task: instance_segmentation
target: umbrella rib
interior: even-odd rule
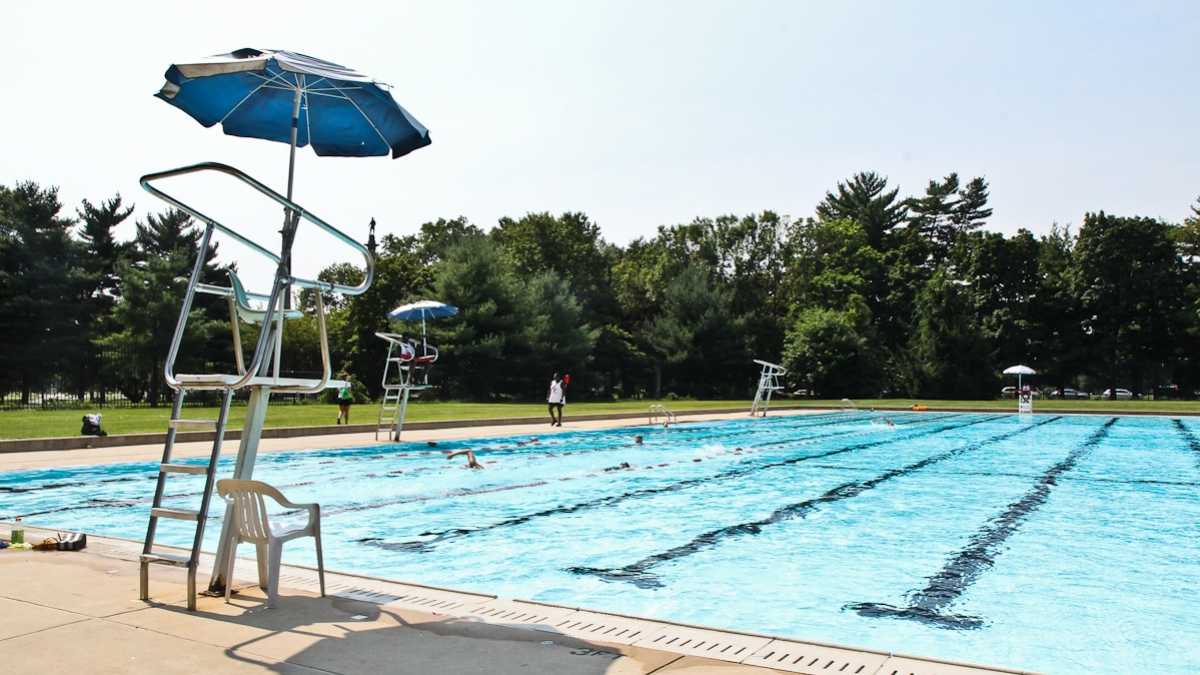
[[[220,123],[223,124],[227,118],[235,112],[244,103],[251,97],[268,84],[265,82],[251,91],[234,106],[220,119]]]
[[[389,150],[391,149],[391,145],[373,122],[358,105],[354,100],[347,96],[346,95],[346,100],[350,102],[362,116],[377,134]],[[334,85],[330,84],[341,93],[341,89]]]

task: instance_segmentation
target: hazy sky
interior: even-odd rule
[[[383,232],[412,233],[422,221],[461,214],[487,228],[501,216],[536,211],[584,210],[600,224],[605,237],[621,244],[663,225],[719,214],[772,210],[804,217],[836,181],[860,170],[879,170],[908,195],[947,172],[987,176],[992,188],[993,229],[1045,231],[1052,222],[1076,223],[1088,209],[1180,220],[1200,192],[1200,2],[701,2],[584,2],[172,3],[7,3],[0,31],[0,54],[9,65],[0,85],[0,182],[29,178],[58,186],[71,211],[83,196],[97,201],[118,191],[142,213],[161,208],[136,182],[146,172],[203,160],[232,163],[282,190],[286,175],[286,145],[226,136],[152,97],[169,63],[247,46],[296,50],[347,65],[393,85],[394,97],[431,130],[433,144],[399,160],[319,158],[306,149],[298,157],[297,200],[360,239],[373,215]],[[269,238],[279,214],[217,187],[190,186],[199,201]],[[300,241],[299,255],[312,270],[325,266],[327,248],[310,238]]]

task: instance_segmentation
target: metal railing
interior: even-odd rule
[[[319,328],[322,354],[323,376],[316,385],[277,386],[279,392],[314,393],[323,389],[330,377],[327,333],[321,292],[335,292],[347,295],[359,295],[369,288],[374,276],[374,259],[366,247],[296,203],[234,167],[214,162],[205,162],[145,175],[140,180],[142,187],[152,194],[197,219],[205,224],[197,258],[192,270],[163,371],[168,386],[173,389],[188,388],[175,374],[175,365],[195,293],[200,292],[229,297],[239,377],[221,384],[221,388],[237,390],[247,386],[265,370],[267,354],[274,353],[274,377],[278,381],[284,316],[280,308],[282,298],[294,287],[317,289]],[[231,176],[284,207],[286,215],[280,255],[153,185],[155,181],[201,172],[215,172]],[[293,241],[301,220],[311,223],[362,255],[366,271],[361,283],[353,286],[295,276],[290,272]],[[229,288],[199,283],[213,234],[217,231],[234,239],[276,264],[276,273],[270,294],[253,294],[242,291],[234,277]],[[242,362],[237,322],[239,310],[248,310],[247,297],[266,301],[264,309],[255,313],[262,326],[249,367]],[[267,346],[273,340],[273,350]]]

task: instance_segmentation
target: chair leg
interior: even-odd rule
[[[229,554],[224,577],[224,594],[225,602],[229,604],[234,581],[233,577],[236,559],[237,542],[234,539],[230,548]]]
[[[269,578],[268,569],[268,562],[269,564],[267,545],[259,542],[256,546],[256,559],[258,571],[259,587],[265,591],[268,589],[268,582]]]
[[[268,596],[267,607],[275,607],[278,599],[278,586],[280,570],[282,543],[277,541],[271,541],[268,547],[269,554],[268,573],[268,585],[267,592]]]
[[[319,527],[314,534],[315,544],[317,557],[318,573],[321,596],[325,597],[326,593],[323,561],[322,542]]]

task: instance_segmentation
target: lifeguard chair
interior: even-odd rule
[[[760,416],[765,417],[768,411],[772,394],[783,389],[780,379],[787,372],[785,368],[777,364],[755,359],[753,363],[760,364],[761,370],[756,393],[749,416]]]
[[[315,215],[236,168],[217,163],[203,163],[142,176],[141,185],[152,194],[194,217],[205,225],[164,366],[165,382],[175,393],[140,563],[140,598],[148,600],[148,568],[152,563],[187,567],[188,609],[196,609],[195,578],[230,406],[235,391],[249,389],[249,400],[232,479],[251,480],[271,393],[313,394],[345,386],[344,382],[332,379],[326,323],[322,294],[332,292],[355,296],[366,291],[373,280],[374,260],[368,249]],[[210,172],[231,176],[286,209],[281,242],[277,252],[160,190],[154,183],[171,177]],[[228,300],[234,359],[232,372],[175,373],[175,367],[196,293],[215,295]],[[365,269],[362,283],[352,286],[298,277],[291,274],[292,244],[301,222],[315,226],[363,257]],[[285,300],[294,288],[314,289],[321,356],[320,378],[281,377],[282,338],[286,322],[305,316],[301,309],[285,309]],[[229,287],[199,282],[214,234],[220,232],[274,263],[276,270],[269,294],[249,293],[236,273],[229,272]],[[214,429],[211,453],[207,465],[172,463],[172,453],[179,428]],[[167,480],[171,474],[202,474],[206,477],[198,508],[190,509],[162,507]],[[156,528],[160,518],[182,519],[195,525],[193,543],[187,556],[155,549]],[[221,406],[216,420],[188,419],[182,416],[184,399],[193,391],[221,391]],[[234,548],[229,542],[229,514],[227,510],[209,591],[220,592],[229,581],[223,577]],[[239,326],[242,322],[261,326],[249,364],[245,363]]]
[[[388,349],[381,383],[383,391],[376,433],[376,441],[385,433],[387,440],[399,442],[411,392],[433,388],[429,380],[429,375],[439,356],[438,350],[428,343],[426,319],[454,316],[458,313],[458,308],[438,301],[423,300],[399,306],[387,314],[390,320],[420,320],[422,331],[420,340],[397,333],[377,332],[376,336],[388,342]]]

